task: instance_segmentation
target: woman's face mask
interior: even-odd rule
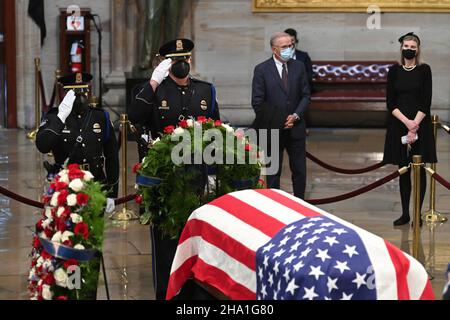
[[[416,50],[408,49],[403,49],[402,52],[403,57],[406,59],[410,60],[416,57],[417,52]]]
[[[189,75],[190,69],[190,65],[188,62],[184,60],[180,60],[173,64],[171,68],[172,73],[175,77],[179,79],[183,79],[187,77]]]

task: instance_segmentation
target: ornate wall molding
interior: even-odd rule
[[[382,12],[450,12],[450,0],[400,0],[394,1],[390,0],[376,1],[352,0],[253,0],[252,11],[256,12],[367,12],[367,8],[372,5],[376,5],[380,7]]]

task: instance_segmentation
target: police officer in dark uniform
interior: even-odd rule
[[[180,120],[202,116],[216,120],[220,119],[219,111],[215,87],[210,83],[190,77],[189,74],[191,66],[191,52],[194,48],[194,44],[191,40],[185,39],[178,39],[170,41],[162,46],[159,51],[159,56],[166,58],[155,69],[152,75],[151,80],[140,85],[134,89],[135,94],[133,103],[129,111],[129,118],[132,123],[148,128],[153,139],[156,139],[163,131],[166,126],[172,125],[176,126]]]
[[[60,78],[60,82],[68,92],[58,108],[52,108],[45,116],[37,134],[36,145],[39,151],[43,153],[53,152],[56,164],[45,166],[56,175],[65,165],[76,163],[84,170],[90,171],[96,180],[104,184],[109,192],[109,197],[117,197],[119,172],[119,166],[118,145],[114,130],[107,111],[89,106],[87,96],[89,88],[88,84],[92,79],[92,75],[85,73],[76,73]]]
[[[195,44],[189,39],[176,39],[164,44],[159,51],[159,56],[166,58],[155,69],[152,75],[151,80],[135,88],[133,102],[129,112],[129,118],[132,123],[148,129],[152,140],[160,136],[166,126],[172,125],[177,126],[180,120],[202,116],[216,120],[220,120],[219,109],[214,86],[210,83],[193,78],[189,76],[191,65],[191,53]],[[153,273],[156,299],[165,299],[171,266],[179,240],[166,238],[157,226],[151,226],[151,233],[153,252],[152,258]],[[187,285],[191,287],[186,294],[190,298],[197,297],[202,299],[206,297],[198,286]],[[141,160],[145,153],[140,152]]]

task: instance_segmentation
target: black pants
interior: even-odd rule
[[[172,263],[175,255],[179,239],[171,239],[165,235],[157,228],[153,226],[150,226],[150,231],[152,246],[152,269],[156,300],[165,300],[166,296]]]
[[[293,138],[289,130],[280,130],[279,150],[274,150],[274,152],[279,152],[279,165],[278,172],[274,175],[267,175],[267,184],[268,188],[280,189],[280,179],[282,170],[284,150],[286,149],[289,157],[289,164],[292,175],[292,179],[294,196],[304,199],[305,195],[306,181],[306,162],[305,141],[305,137],[299,137]],[[271,156],[270,129],[269,131],[268,149],[265,153],[270,157]]]

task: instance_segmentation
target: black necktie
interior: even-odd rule
[[[282,80],[285,90],[288,91],[288,78],[287,67],[285,63],[284,63],[282,67]]]

